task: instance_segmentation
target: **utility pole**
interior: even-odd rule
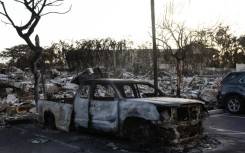
[[[154,0],[151,0],[151,12],[152,28],[152,34],[153,50],[153,61],[154,77],[154,83],[155,93],[157,97],[158,82],[158,78],[157,65],[157,58],[156,43],[155,28],[155,13]]]

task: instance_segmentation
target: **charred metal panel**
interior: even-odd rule
[[[94,91],[91,95],[92,97],[90,101],[89,109],[90,119],[90,128],[97,130],[108,132],[117,132],[118,128],[118,100],[115,89],[109,84],[107,83],[96,83],[93,90]]]
[[[78,127],[80,126],[81,127],[87,128],[88,126],[88,99],[80,98],[79,98],[75,100],[74,103],[74,108],[75,116],[74,123],[75,121],[75,126]]]
[[[147,103],[151,103],[155,105],[169,106],[174,107],[174,106],[179,107],[183,105],[198,104],[205,104],[202,102],[197,100],[189,99],[178,98],[166,97],[154,97],[152,98],[140,98],[134,99],[134,103],[135,102],[139,101],[137,102]]]
[[[88,128],[89,112],[89,98],[91,90],[90,87],[91,89],[90,85],[80,85],[80,86],[76,94],[75,100],[74,103],[74,109],[75,115],[74,122],[76,127],[81,127]]]
[[[68,104],[57,102],[48,101],[44,100],[39,100],[38,105],[38,110],[40,117],[39,115],[39,120],[40,122],[44,122],[44,113],[47,112],[52,112],[55,117],[55,122],[56,128],[57,128],[64,131],[69,131],[69,128],[71,120],[71,116],[73,108],[73,106],[72,104]]]
[[[118,117],[117,110],[117,100],[115,101],[104,101],[93,100],[91,103],[90,112],[92,116],[92,128],[95,129],[107,132],[116,132],[117,128],[117,115]]]
[[[136,102],[132,100],[127,100],[129,101],[122,101],[119,103],[120,115],[120,119],[122,122],[128,117],[137,117],[142,118],[146,120],[152,121],[153,120],[159,120],[160,116],[155,105],[150,103],[144,103]]]

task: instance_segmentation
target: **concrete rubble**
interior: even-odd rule
[[[35,113],[35,104],[33,96],[33,75],[29,72],[25,72],[15,68],[14,71],[9,72],[5,74],[0,74],[0,129],[6,124],[6,120],[11,119],[21,118],[24,116]],[[141,75],[134,75],[133,73],[122,70],[109,70],[97,68],[90,68],[78,73],[60,72],[54,69],[49,72],[53,72],[44,74],[45,88],[45,95],[43,92],[42,85],[40,84],[40,91],[41,98],[48,98],[52,99],[61,98],[73,98],[75,94],[78,87],[79,82],[79,78],[86,79],[90,78],[111,77],[115,78],[136,79],[146,80],[153,84],[153,77],[152,73]],[[191,77],[183,77],[181,87],[181,97],[194,99],[198,99],[205,102],[207,107],[214,108],[217,100],[216,98],[217,92],[216,86],[220,82],[221,78],[220,76],[195,76]],[[167,95],[173,97],[176,93],[176,88],[177,76],[169,74],[164,72],[160,72],[158,76],[159,88]]]
[[[197,76],[188,77],[184,77],[182,78],[181,91],[181,98],[197,99],[202,101],[205,102],[206,106],[211,109],[216,107],[217,103],[217,86],[221,80],[223,76],[205,75],[195,75]],[[159,72],[158,77],[158,86],[167,96],[174,97],[176,94],[176,92],[177,76],[169,74],[165,72]],[[129,72],[125,72],[124,74],[123,72],[122,78],[129,79],[142,79],[148,81],[153,84],[153,77],[151,73],[139,76],[136,76]]]

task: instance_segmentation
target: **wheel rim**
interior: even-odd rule
[[[239,111],[241,106],[240,107],[240,103],[239,100],[235,99],[230,99],[228,102],[228,109],[232,112],[238,112]]]

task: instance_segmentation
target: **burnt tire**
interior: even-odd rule
[[[45,114],[44,118],[45,122],[45,126],[51,129],[55,130],[56,129],[55,118],[55,117],[52,113],[48,112],[46,113]]]
[[[244,104],[242,100],[242,99],[237,96],[231,96],[227,98],[226,103],[226,108],[229,113],[234,114],[242,113],[244,109]]]
[[[153,151],[155,148],[155,138],[153,130],[151,129],[149,125],[139,125],[141,126],[137,126],[131,133],[130,138],[131,144],[133,148],[134,149],[138,151]]]

